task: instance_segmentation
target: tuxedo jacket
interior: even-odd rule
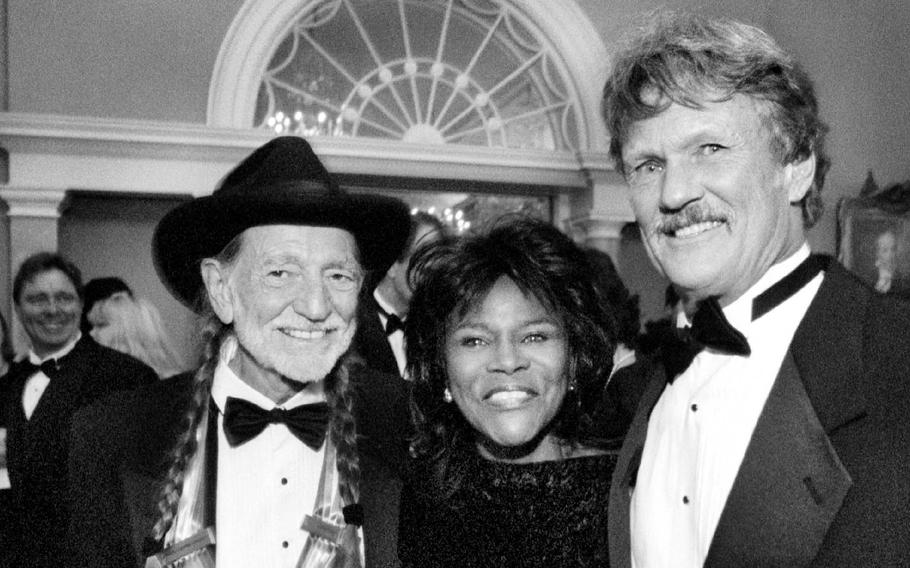
[[[25,417],[22,400],[25,383],[33,373],[24,361],[14,364],[4,379],[3,414],[7,429],[7,452],[13,508],[14,526],[10,527],[13,543],[6,552],[15,551],[17,559],[7,561],[11,564],[29,566],[58,566],[68,520],[67,492],[69,436],[72,417],[77,410],[116,391],[133,388],[157,381],[157,376],[151,368],[130,356],[98,344],[85,333],[70,353],[60,359],[58,376],[52,378],[29,419]]]
[[[798,327],[755,428],[709,548],[705,567],[896,566],[910,563],[910,304],[894,297],[880,295],[833,261],[817,294]],[[613,567],[630,566],[629,505],[645,440],[650,413],[667,383],[661,367],[654,372],[623,446],[613,479],[610,500],[610,548]]]
[[[157,505],[169,462],[168,455],[185,426],[184,417],[192,390],[192,373],[186,373],[161,382],[151,387],[113,397],[104,403],[87,408],[76,416],[75,425],[83,434],[73,445],[69,467],[79,474],[72,476],[70,487],[74,511],[69,530],[67,566],[83,568],[126,568],[130,566],[143,566],[148,553],[147,540],[159,516]],[[354,409],[358,435],[358,454],[361,468],[360,501],[364,511],[363,535],[367,568],[397,567],[397,525],[401,472],[407,453],[408,419],[405,394],[399,382],[362,368],[352,375],[355,396]]]
[[[358,308],[358,327],[352,344],[354,351],[365,361],[366,366],[386,374],[400,376],[398,365],[379,316],[380,309],[372,293],[362,295]]]

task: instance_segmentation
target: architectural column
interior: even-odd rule
[[[595,248],[608,253],[617,263],[622,228],[628,223],[635,220],[629,202],[626,184],[621,175],[613,170],[605,156],[597,154],[580,154],[579,159],[582,173],[586,182],[586,188],[572,195],[570,206],[571,215],[566,222],[566,229],[583,246]]]
[[[9,239],[0,256],[2,270],[7,276],[0,286],[0,299],[5,313],[11,313],[12,300],[11,293],[12,280],[21,262],[31,254],[42,251],[56,251],[58,246],[58,221],[63,208],[66,195],[64,190],[27,189],[3,187],[0,191],[0,198],[7,204],[6,221]]]

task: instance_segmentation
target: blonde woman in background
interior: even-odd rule
[[[97,301],[88,313],[87,318],[92,327],[90,333],[98,343],[131,355],[152,367],[160,378],[166,378],[185,371],[188,367],[182,356],[170,343],[158,310],[147,299],[134,297],[127,293],[116,293],[107,298]]]

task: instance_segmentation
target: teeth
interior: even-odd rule
[[[522,404],[531,398],[533,396],[528,391],[522,390],[508,390],[495,392],[488,396],[487,401],[494,405],[506,408],[516,407]]]
[[[321,339],[326,335],[326,330],[314,330],[310,331],[293,329],[283,329],[282,332],[296,339],[308,340]]]
[[[711,221],[694,224],[675,231],[675,237],[680,238],[691,237],[722,225],[721,221]]]

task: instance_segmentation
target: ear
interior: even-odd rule
[[[226,325],[232,323],[234,307],[228,279],[229,273],[225,266],[216,260],[208,258],[202,260],[200,267],[201,275],[211,304],[218,318]]]
[[[792,205],[802,200],[810,188],[814,180],[816,165],[816,157],[813,152],[808,157],[801,161],[795,161],[785,166],[785,183],[787,184],[789,201]]]

